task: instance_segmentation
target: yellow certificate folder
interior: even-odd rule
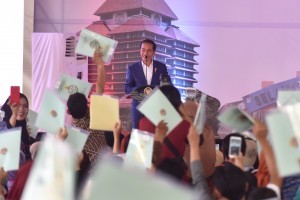
[[[91,129],[113,131],[116,123],[119,119],[119,100],[105,95],[91,95],[90,114],[90,127]]]

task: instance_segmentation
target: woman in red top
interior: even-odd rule
[[[181,157],[185,156],[184,155],[185,149],[185,145],[187,141],[187,136],[190,125],[190,122],[186,116],[185,112],[183,110],[180,93],[179,92],[174,86],[170,85],[164,85],[159,88],[162,92],[168,99],[173,106],[182,117],[183,119],[181,123],[179,124],[166,136],[178,152]],[[150,122],[146,117],[142,117],[140,121],[138,126],[139,130],[141,130],[146,131],[151,133],[155,133],[155,125]],[[161,159],[162,160],[165,158],[175,158],[177,157],[169,148],[164,141],[162,148],[162,152]]]

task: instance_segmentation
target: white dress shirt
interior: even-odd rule
[[[147,80],[147,84],[150,85],[151,83],[153,72],[153,60],[150,65],[148,67],[142,62],[143,71],[146,79]]]

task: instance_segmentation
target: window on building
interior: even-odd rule
[[[125,69],[126,68],[126,64],[114,64],[112,67],[113,70],[118,70]]]
[[[139,48],[140,46],[140,42],[131,42],[130,44],[129,42],[129,46],[128,44],[129,48],[137,48],[138,47]]]
[[[183,65],[187,68],[193,68],[193,64],[185,62],[185,65]]]
[[[185,47],[185,48],[190,50],[194,50],[194,46],[190,44],[187,44],[186,42]]]
[[[154,15],[153,19],[154,23],[158,26],[160,26],[161,23],[161,19],[159,15]]]
[[[175,57],[176,56],[184,57],[184,52],[177,50],[175,50],[174,53]]]
[[[182,85],[183,84],[183,80],[177,79],[176,80],[176,84],[181,84]]]
[[[165,57],[164,56],[156,55],[155,55],[154,59],[159,61],[165,63]]]
[[[88,81],[92,83],[95,83],[97,80],[97,74],[88,74]]]
[[[151,17],[151,12],[149,10],[143,9],[142,10],[142,14],[146,16]]]
[[[121,24],[123,23],[125,19],[124,18],[124,13],[117,13],[115,17],[115,20],[116,24],[120,25]]]
[[[155,40],[155,35],[153,33],[147,32],[145,34],[146,37],[151,39]]]
[[[157,49],[155,50],[166,53],[166,47],[161,46],[157,46]]]
[[[127,43],[120,43],[122,44],[118,44],[117,47],[118,49],[122,49],[127,48]]]
[[[165,43],[165,39],[166,41],[165,37],[158,35],[156,35],[155,39],[158,41]]]
[[[128,37],[127,33],[121,33],[123,34],[119,34],[115,35],[115,39],[123,39]]]
[[[112,77],[113,80],[121,80],[125,79],[126,75],[127,74],[122,74],[124,73],[120,74],[122,73],[118,74],[113,74]]]
[[[113,14],[102,14],[101,17],[102,20],[108,20],[113,18]]]
[[[130,52],[132,53],[128,53],[128,58],[139,58],[140,56],[140,54],[136,52]]]
[[[124,84],[114,84],[114,89],[124,89]]]
[[[185,58],[189,59],[193,59],[195,57],[193,55],[189,53],[185,53]]]
[[[131,38],[142,37],[142,32],[131,32],[133,33],[129,33],[129,37]]]
[[[122,59],[127,58],[127,53],[118,53],[114,54],[114,59]]]
[[[183,48],[185,47],[184,43],[180,41],[175,41],[175,46]]]
[[[169,18],[163,17],[162,18],[162,22],[168,24],[166,25],[170,25],[171,24],[171,20]]]
[[[66,39],[66,45],[65,56],[68,57],[74,57],[75,55],[75,53],[76,41],[74,36],[72,36]]]
[[[184,66],[184,61],[178,60],[174,60],[174,64],[177,65]]]
[[[140,13],[140,9],[132,9],[134,10],[130,10],[126,13],[128,13],[128,17],[135,16],[135,15],[139,15]]]
[[[93,64],[89,64],[91,65],[88,65],[88,71],[89,75],[91,73],[97,73],[97,65]]]

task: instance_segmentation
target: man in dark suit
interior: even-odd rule
[[[148,39],[144,39],[141,43],[140,49],[141,61],[135,63],[128,67],[127,70],[125,85],[125,90],[126,94],[129,94],[137,88],[143,86],[149,85],[154,86],[160,85],[160,76],[163,74],[168,74],[166,65],[153,59],[155,54],[156,49],[156,45],[153,40]],[[142,115],[136,108],[139,103],[139,100],[132,99],[132,128],[138,128],[138,123]]]

